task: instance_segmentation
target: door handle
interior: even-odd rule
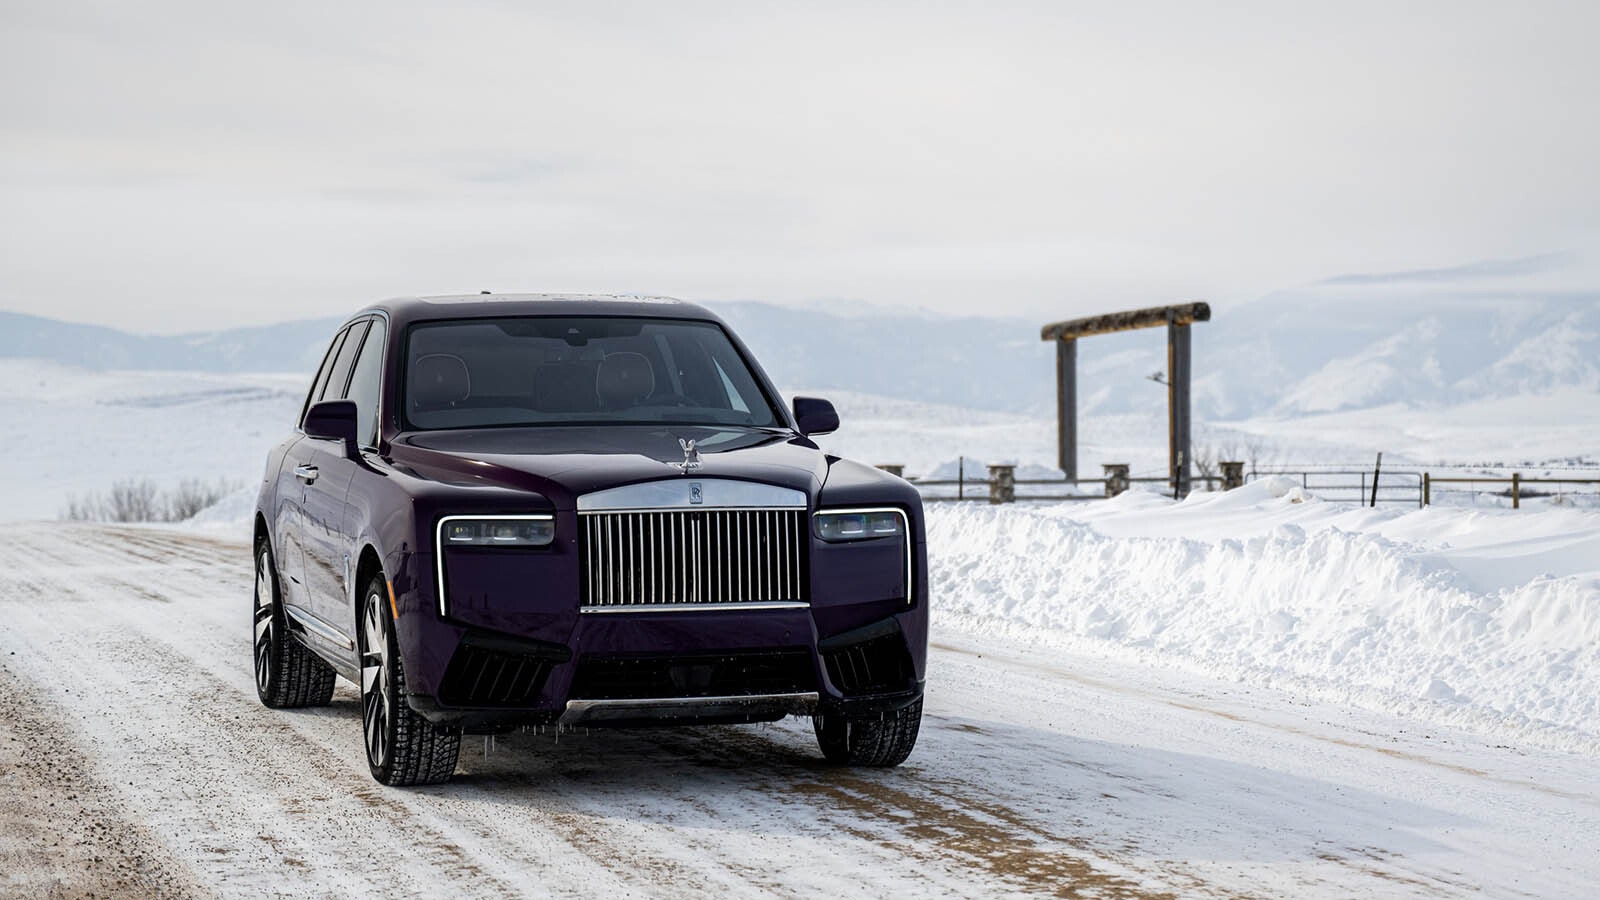
[[[308,485],[312,484],[318,477],[318,469],[316,466],[304,465],[297,465],[294,470],[294,476]]]

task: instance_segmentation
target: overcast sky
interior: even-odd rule
[[[945,3],[941,4],[575,3],[88,2],[9,0],[0,7],[0,308],[161,333],[341,313],[383,296],[486,290],[640,291],[698,299],[841,300],[1049,318],[1199,297],[1225,304],[1324,279],[1420,270],[1462,272],[1484,283],[1563,290],[1600,288],[1600,3]]]

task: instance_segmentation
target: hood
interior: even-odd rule
[[[389,446],[389,461],[420,478],[466,486],[496,486],[542,493],[562,508],[570,508],[578,495],[617,486],[665,479],[716,478],[741,479],[795,489],[816,497],[828,472],[828,458],[812,442],[791,432],[710,426],[606,425],[452,430],[403,434]],[[700,465],[686,475],[681,468],[686,455],[679,440],[694,440]]]

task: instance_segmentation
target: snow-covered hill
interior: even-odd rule
[[[1570,295],[1515,293],[1488,296],[1459,290],[1419,290],[1337,281],[1216,308],[1212,321],[1194,327],[1195,415],[1209,421],[1291,417],[1394,405],[1428,410],[1484,400],[1578,391],[1600,397],[1600,293]],[[751,302],[709,303],[734,326],[778,383],[1042,417],[1053,414],[1054,349],[1037,338],[1042,321],[883,309],[864,304],[843,310],[837,303],[800,307]],[[143,335],[0,312],[0,357],[26,357],[100,369],[151,369],[226,372],[309,372],[337,323],[332,319],[166,337]],[[1153,330],[1087,339],[1080,347],[1080,409],[1084,415],[1142,414],[1162,409],[1165,389],[1147,377],[1166,368],[1164,334]]]
[[[284,372],[304,375],[315,369],[340,320],[336,319],[303,320],[271,325],[168,336],[134,334],[115,329],[10,312],[0,311],[0,359],[25,358],[96,370],[145,370],[215,372]]]

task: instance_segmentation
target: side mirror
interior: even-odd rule
[[[826,434],[837,430],[840,424],[838,416],[833,406],[828,400],[808,397],[795,397],[793,401],[793,413],[799,430],[802,435]]]
[[[327,400],[312,405],[307,412],[304,423],[304,429],[308,437],[343,441],[346,457],[354,459],[358,455],[357,438],[357,408],[355,402],[350,400]]]

